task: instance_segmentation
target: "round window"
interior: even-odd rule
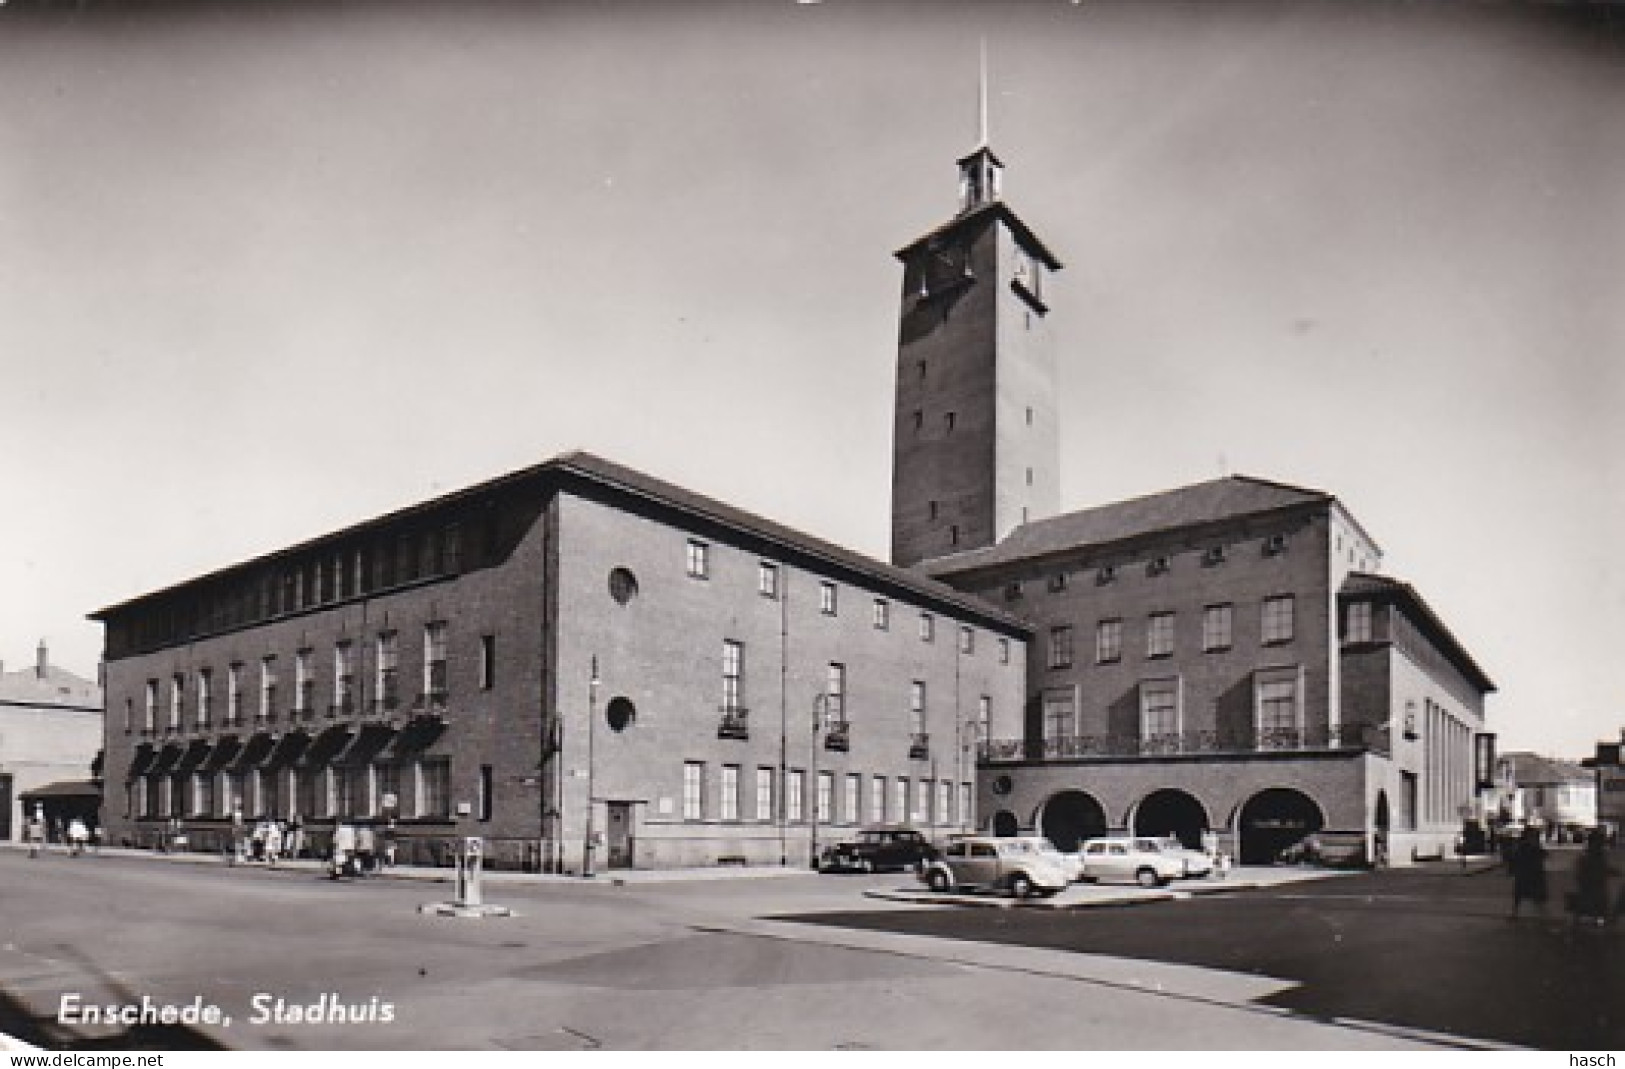
[[[609,727],[616,732],[622,732],[634,722],[636,715],[635,705],[627,698],[618,696],[610,701],[606,709],[606,719]]]
[[[608,586],[611,597],[619,604],[624,605],[636,597],[638,590],[638,584],[635,576],[630,570],[623,567],[617,567],[610,572],[608,580]]]
[[[1013,783],[1012,778],[1008,775],[999,775],[992,781],[991,789],[994,794],[1000,796],[1008,795],[1013,788]]]

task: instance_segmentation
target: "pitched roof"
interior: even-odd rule
[[[47,664],[43,678],[34,665],[12,672],[0,672],[0,702],[24,705],[100,708],[102,703],[102,689],[95,683],[53,664]]]
[[[1331,503],[1336,499],[1327,493],[1240,475],[1236,475],[1035,521],[1015,529],[997,545],[931,560],[920,566],[930,575],[947,575],[1085,548],[1110,544],[1153,533],[1170,531],[1306,505]]]
[[[1339,592],[1340,597],[1377,596],[1399,605],[1411,619],[1468,678],[1484,692],[1493,692],[1498,688],[1411,584],[1394,578],[1355,571],[1347,576]]]
[[[906,592],[928,603],[956,610],[1013,635],[1028,636],[1032,629],[1026,622],[978,598],[963,593],[918,572],[885,563],[585,451],[571,451],[533,466],[310,539],[292,546],[108,606],[90,614],[90,619],[103,621],[125,610],[198,583],[271,561],[290,558],[327,543],[503,489],[535,484],[565,486],[579,493],[609,492],[675,511],[690,520],[699,519],[766,541],[825,567],[847,571]]]
[[[1521,786],[1570,783],[1593,783],[1596,779],[1591,772],[1576,762],[1542,756],[1529,752],[1508,752],[1501,755],[1501,760],[1511,765],[1513,782]]]

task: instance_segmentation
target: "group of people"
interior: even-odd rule
[[[1602,831],[1594,830],[1588,835],[1584,849],[1575,865],[1575,889],[1567,895],[1565,904],[1575,924],[1607,925],[1614,917],[1625,916],[1625,891],[1615,900],[1609,895],[1609,877],[1620,874],[1608,862],[1606,837]],[[1506,856],[1506,864],[1513,881],[1512,918],[1517,918],[1525,901],[1543,913],[1548,896],[1546,861],[1547,855],[1540,829],[1528,826]]]
[[[81,818],[76,816],[64,822],[60,820],[53,826],[47,824],[42,805],[37,807],[28,821],[25,831],[29,846],[30,858],[37,857],[49,842],[56,841],[65,844],[68,848],[70,856],[81,856],[86,849],[99,844],[101,836],[99,827],[93,828]]]
[[[370,823],[355,824],[340,822],[334,826],[329,849],[323,854],[307,836],[306,828],[300,820],[261,820],[248,827],[239,814],[234,814],[234,822],[232,863],[262,862],[274,868],[280,860],[302,857],[310,854],[327,859],[329,875],[336,879],[342,876],[361,876],[395,864],[396,842],[393,820],[381,833]]]

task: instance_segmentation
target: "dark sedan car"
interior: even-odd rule
[[[913,828],[897,826],[881,826],[862,829],[854,839],[835,844],[825,849],[820,858],[820,871],[852,871],[871,872],[917,868],[921,863],[937,857],[937,851],[921,833]]]

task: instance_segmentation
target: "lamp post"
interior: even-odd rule
[[[828,705],[828,695],[821,693],[814,697],[811,730],[811,765],[810,865],[816,871],[819,865],[818,831],[819,827],[819,810],[821,802],[821,784],[818,768],[819,731],[823,725]]]
[[[600,682],[597,659],[595,654],[591,660],[591,673],[589,681],[589,714],[587,760],[587,789],[583,871],[583,877],[594,877],[595,829],[595,780],[594,751],[596,712],[596,696]]]

